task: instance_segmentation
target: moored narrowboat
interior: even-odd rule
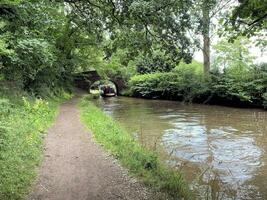
[[[99,87],[100,93],[100,95],[103,97],[112,97],[116,96],[116,90],[112,87],[109,85],[102,85]]]

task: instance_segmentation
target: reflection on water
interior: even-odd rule
[[[129,131],[137,138],[140,143],[146,147],[158,152],[163,160],[170,165],[178,168],[183,171],[187,180],[191,183],[192,188],[200,199],[267,199],[267,169],[266,165],[267,157],[267,114],[264,110],[248,109],[240,109],[215,106],[195,105],[182,105],[181,103],[170,101],[148,100],[120,97],[116,98],[100,99],[96,101],[97,105],[101,107],[104,111],[116,119]]]

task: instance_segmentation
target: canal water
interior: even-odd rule
[[[183,173],[185,178],[198,199],[243,199],[248,200],[267,199],[267,112],[263,110],[253,109],[244,109],[216,106],[199,105],[195,104],[191,105],[185,105],[179,102],[158,100],[150,100],[121,97],[115,98],[99,98],[95,103],[107,113],[115,119],[139,141],[141,145],[158,153],[163,162],[175,168]]]

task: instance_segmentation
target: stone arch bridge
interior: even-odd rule
[[[103,80],[103,78],[94,70],[90,70],[92,71],[87,71],[75,74],[74,76],[74,80],[75,86],[79,88],[84,90],[89,91],[92,85],[97,81]],[[118,95],[120,95],[122,91],[126,88],[126,83],[124,79],[123,81],[123,78],[116,76],[114,76],[110,75],[108,79],[106,79],[114,83],[116,87]]]

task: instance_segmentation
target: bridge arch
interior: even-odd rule
[[[94,70],[90,71],[87,71],[75,74],[74,76],[74,80],[75,86],[79,88],[84,90],[89,91],[91,87],[94,83],[98,81],[105,80]],[[111,82],[114,83],[115,86],[117,91],[117,94],[120,95],[122,91],[126,88],[126,83],[124,79],[123,81],[123,78],[115,76],[111,76],[106,79],[106,80]]]

